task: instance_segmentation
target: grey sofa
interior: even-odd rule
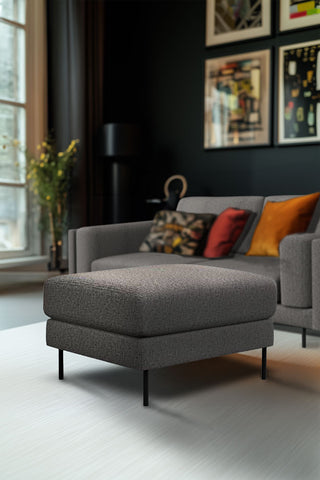
[[[152,221],[147,221],[87,227],[69,231],[68,241],[69,273],[75,273],[151,265],[174,264],[196,264],[245,271],[264,275],[275,280],[277,287],[278,302],[276,311],[272,318],[274,323],[298,327],[302,329],[302,346],[306,347],[306,329],[320,330],[320,236],[319,203],[317,206],[306,233],[290,235],[284,238],[280,245],[280,257],[257,257],[244,255],[250,246],[252,237],[266,201],[280,201],[296,197],[296,195],[263,197],[259,196],[205,197],[186,197],[180,200],[176,210],[197,213],[211,213],[218,214],[228,207],[244,208],[256,212],[256,217],[234,255],[228,258],[209,260],[203,257],[190,257],[161,253],[149,253],[139,252],[139,246],[150,229]]]

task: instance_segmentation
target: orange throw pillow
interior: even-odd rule
[[[320,196],[320,192],[279,202],[267,202],[264,208],[260,219],[253,236],[250,248],[246,255],[251,256],[279,256],[279,245],[281,240],[289,234],[305,232],[310,222],[315,207]]]

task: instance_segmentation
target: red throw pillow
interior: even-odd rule
[[[233,208],[226,208],[217,218],[213,224],[209,232],[205,249],[202,255],[207,258],[214,258],[226,256],[228,255],[239,238],[252,212],[245,210]]]

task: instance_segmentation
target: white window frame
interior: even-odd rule
[[[27,256],[31,254],[30,250],[29,233],[29,226],[27,221],[26,230],[26,244],[25,248],[17,250],[12,250],[0,251],[0,258],[7,258],[23,256]],[[22,181],[11,181],[7,180],[2,182],[0,178],[0,186],[19,188],[26,189],[26,180]],[[20,102],[3,99],[0,96],[0,104],[15,107],[23,108],[26,112],[27,108],[26,97],[24,103]],[[20,29],[26,32],[26,25],[22,23],[2,17],[0,17],[0,22],[7,25]],[[26,207],[27,213],[29,208],[28,200],[26,196],[26,200],[27,204]],[[26,85],[26,69],[24,75],[24,80]],[[25,34],[25,51],[26,49],[26,33]],[[14,137],[17,138],[17,136]]]
[[[25,79],[26,95],[25,102],[23,103],[0,99],[0,103],[25,108],[26,116],[26,146],[30,152],[36,152],[36,147],[44,138],[47,134],[47,49],[46,26],[46,0],[26,0],[26,19],[24,24],[4,18],[0,19],[1,22],[20,28],[25,29]],[[3,259],[25,257],[40,255],[43,251],[43,239],[38,227],[39,208],[34,208],[34,203],[29,192],[27,193],[27,205],[26,248],[19,250],[0,252],[0,260]],[[26,182],[7,181],[3,182],[0,181],[0,186],[11,186],[19,188],[26,188]]]

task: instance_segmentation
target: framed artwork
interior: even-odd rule
[[[250,39],[262,36],[270,35],[270,10],[271,0],[207,0],[206,9],[206,46],[210,46]]]
[[[208,59],[205,64],[205,109],[204,132],[204,148],[216,148],[245,146],[266,145],[270,143],[270,90],[271,86],[270,77],[270,50],[266,49],[238,55]]]
[[[320,142],[320,40],[284,46],[279,48],[279,91],[278,114],[278,140],[280,144]]]
[[[283,31],[313,26],[320,26],[320,0],[280,0],[280,30]]]

